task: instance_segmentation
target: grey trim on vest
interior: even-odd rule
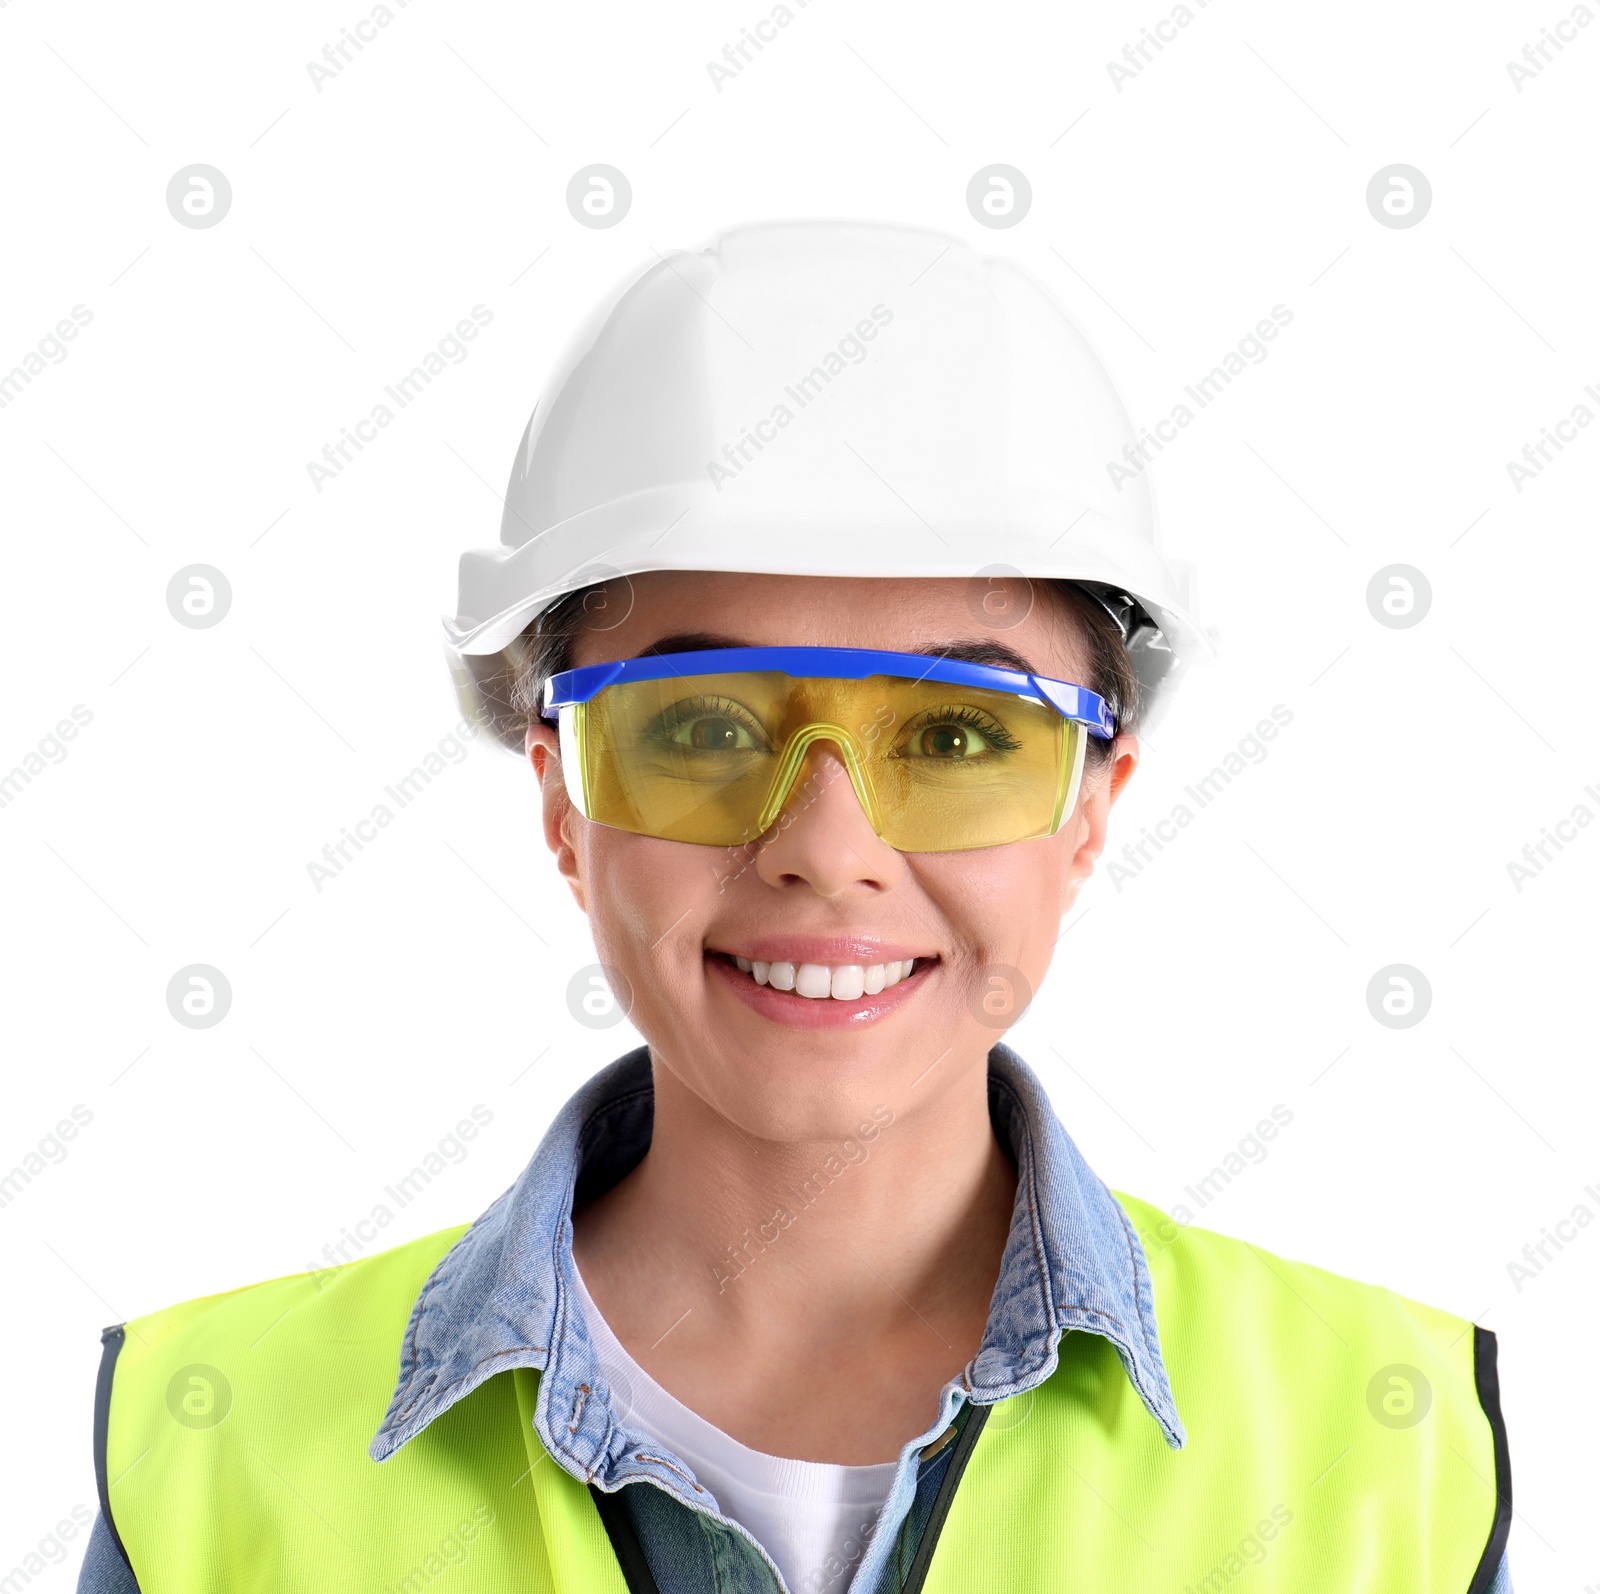
[[[589,1490],[606,1531],[630,1594],[659,1594],[658,1586],[636,1533],[626,1504],[621,1497],[622,1490],[604,1491],[591,1481]]]
[[[1493,1331],[1474,1325],[1474,1361],[1476,1389],[1481,1406],[1490,1423],[1493,1434],[1496,1490],[1496,1510],[1487,1545],[1466,1594],[1488,1594],[1499,1572],[1506,1548],[1512,1518],[1512,1489],[1508,1439],[1500,1404],[1497,1364],[1497,1339]]]
[[[102,1333],[102,1356],[96,1385],[93,1436],[95,1473],[101,1515],[123,1561],[132,1570],[126,1549],[121,1540],[110,1508],[107,1457],[109,1414],[115,1364],[125,1339],[124,1325],[120,1323],[106,1327]]]
[[[958,1420],[960,1432],[953,1449],[946,1472],[932,1506],[929,1518],[901,1594],[920,1594],[956,1490],[981,1433],[993,1409],[991,1405],[968,1405]]]

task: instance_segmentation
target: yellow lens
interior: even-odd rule
[[[866,684],[880,690],[876,711],[879,729],[869,770],[884,819],[883,838],[899,850],[913,852],[975,849],[1049,834],[1053,827],[1071,727],[1051,705],[1010,694],[962,686],[879,677]]]
[[[777,672],[746,672],[612,684],[579,710],[588,815],[601,823],[666,839],[723,846],[754,840],[786,810],[798,813],[814,801],[824,777],[806,753],[818,740],[833,743],[882,839],[902,852],[966,850],[1048,835],[1055,828],[1073,769],[1079,729],[1044,702],[986,689],[882,676],[857,681],[789,677]]]
[[[756,823],[776,769],[783,744],[775,742],[790,684],[785,676],[766,672],[620,683],[602,689],[583,709],[582,738],[588,815],[599,822],[641,834],[700,844],[733,845],[757,837]]]

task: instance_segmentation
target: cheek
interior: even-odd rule
[[[704,926],[720,899],[714,865],[722,851],[636,835],[583,821],[577,849],[586,890],[591,931],[602,960],[657,985],[660,978],[700,960]]]
[[[974,963],[1005,962],[1029,971],[1046,966],[1059,929],[1060,905],[1070,853],[1064,834],[1007,846],[946,855],[922,855],[927,865],[920,873],[924,890],[937,903],[955,950]]]

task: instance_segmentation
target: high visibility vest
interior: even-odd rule
[[[1454,1315],[1196,1227],[1180,1229],[1154,1206],[1117,1196],[1146,1243],[1160,1343],[1189,1443],[1172,1451],[1103,1336],[1065,1332],[1057,1370],[1036,1389],[990,1406],[965,1406],[943,1486],[904,1588],[922,1594],[1054,1590],[1101,1594],[1226,1594],[1247,1571],[1249,1594],[1480,1594],[1490,1586],[1510,1528],[1510,1473],[1496,1383],[1493,1335]],[[652,1587],[623,1510],[547,1457],[532,1426],[538,1371],[514,1367],[487,1379],[381,1465],[367,1451],[392,1397],[404,1332],[416,1297],[465,1224],[327,1272],[294,1275],[175,1305],[108,1330],[95,1423],[102,1508],[146,1594],[422,1594],[454,1588],[539,1594],[627,1594]]]

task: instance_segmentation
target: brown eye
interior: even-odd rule
[[[970,705],[952,704],[928,710],[909,725],[898,756],[948,763],[987,761],[1018,749],[1021,744],[996,717]]]
[[[916,739],[918,755],[945,758],[960,758],[970,756],[981,749],[981,741],[964,728],[947,725],[936,725],[925,728]]]
[[[719,696],[683,700],[667,709],[646,732],[647,737],[659,744],[682,750],[722,753],[768,751],[768,742],[760,722],[735,700]]]
[[[725,719],[703,718],[691,723],[687,728],[689,745],[698,749],[724,751],[737,749],[742,745],[740,739],[742,728]]]

